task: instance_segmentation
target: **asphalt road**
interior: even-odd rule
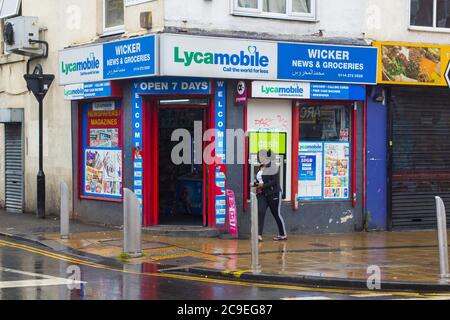
[[[157,266],[148,264],[144,265],[130,265],[124,266],[118,263],[95,261],[87,257],[82,257],[69,253],[61,254],[39,246],[0,237],[0,300],[177,300],[181,301],[194,300],[312,300],[328,300],[423,299],[450,299],[450,295],[422,295],[411,293],[381,293],[332,290],[320,289],[208,279],[201,278],[191,275],[179,273],[164,273],[158,272]]]

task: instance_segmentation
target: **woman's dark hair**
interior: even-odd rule
[[[262,164],[261,161],[261,154],[265,155],[270,161],[270,163],[273,159],[274,154],[273,153],[271,149],[265,150],[264,149],[259,151],[257,156],[258,160],[259,163]]]

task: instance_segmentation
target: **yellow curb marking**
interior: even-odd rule
[[[6,241],[0,240],[0,244],[7,247],[14,248],[59,260],[90,267],[100,269],[116,272],[137,275],[143,275],[164,278],[174,279],[207,283],[224,284],[247,287],[256,287],[274,289],[280,289],[296,291],[315,292],[321,292],[339,294],[378,294],[383,293],[382,291],[378,292],[343,289],[329,289],[315,288],[287,285],[282,285],[258,283],[251,283],[227,280],[222,280],[207,278],[169,274],[153,273],[147,273],[137,272],[110,267],[103,265],[73,258],[67,256],[46,251],[27,246]],[[423,294],[404,292],[385,292],[396,296],[413,297],[450,297],[449,295],[433,293],[434,294]]]
[[[252,270],[240,270],[232,272],[233,276],[236,278],[241,278],[241,276],[245,273],[252,273]]]

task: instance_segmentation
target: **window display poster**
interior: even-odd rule
[[[316,156],[314,155],[301,155],[299,161],[300,159],[300,177],[302,181],[315,181],[316,179]]]
[[[324,143],[324,200],[346,200],[350,199],[350,143],[344,143]]]
[[[110,128],[103,129],[90,129],[90,146],[94,148],[119,148],[119,129],[115,128],[116,129]]]
[[[85,172],[84,187],[85,195],[92,196],[96,196],[114,198],[122,198],[122,150],[118,149],[117,150],[105,149],[85,149]]]
[[[300,200],[321,200],[323,197],[323,142],[301,142],[299,146],[299,196]]]

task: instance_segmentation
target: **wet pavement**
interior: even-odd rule
[[[450,292],[450,281],[440,278],[437,236],[436,231],[423,231],[419,232],[385,232],[315,235],[291,235],[288,242],[273,242],[269,236],[260,245],[261,274],[285,277],[332,279],[349,282],[359,281],[358,288],[366,289],[366,282],[374,268],[379,268],[381,284],[402,282],[411,285],[433,286],[432,292]],[[29,243],[42,244],[57,252],[75,254],[104,263],[114,263],[122,269],[123,265],[144,270],[150,268],[154,272],[179,273],[184,275],[188,272],[198,275],[227,278],[233,280],[246,280],[254,274],[250,271],[251,259],[250,240],[229,240],[217,238],[177,237],[160,236],[143,233],[143,245],[144,255],[141,259],[129,259],[122,255],[123,248],[122,231],[104,226],[93,226],[72,222],[70,240],[61,240],[57,231],[59,222],[53,219],[39,220],[31,215],[6,214],[0,211],[0,233],[20,240],[27,239]],[[202,274],[201,270],[214,271],[216,275],[206,272]],[[266,278],[263,280],[275,283],[280,283]],[[306,282],[294,281],[297,285]],[[330,287],[343,287],[338,284]]]
[[[424,232],[401,232],[361,233],[330,235],[315,235],[291,236],[288,242],[277,243],[268,238],[260,245],[260,263],[264,274],[295,276],[308,276],[332,278],[366,280],[368,276],[368,268],[375,266],[381,270],[381,281],[441,284],[450,284],[449,280],[440,279],[439,260],[436,231],[426,231]],[[148,262],[167,266],[184,267],[194,267],[218,270],[226,272],[248,272],[251,265],[251,249],[249,240],[237,240],[181,238],[148,235],[143,234],[143,246],[145,257],[134,261],[136,263]],[[88,253],[113,258],[119,257],[122,252],[122,233],[117,231],[73,234],[69,241],[60,240],[57,234],[47,234],[45,238],[55,240],[60,244]]]
[[[61,254],[36,245],[31,246],[27,244],[0,237],[0,300],[166,300],[273,300],[277,299],[292,300],[392,299],[450,299],[450,296],[440,295],[424,295],[401,293],[397,294],[331,290],[270,285],[254,283],[254,284],[200,278],[190,275],[173,273],[167,274],[159,273],[157,264],[143,263],[131,265],[121,265],[117,263],[100,263],[89,258],[85,259],[79,255]]]

